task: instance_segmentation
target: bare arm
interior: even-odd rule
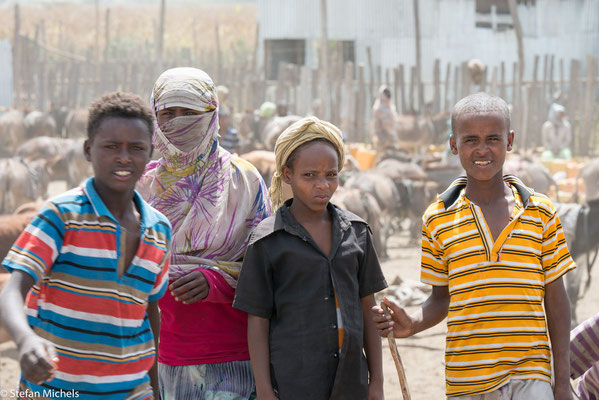
[[[51,343],[35,334],[28,322],[24,311],[24,299],[34,283],[32,276],[23,271],[15,270],[0,295],[0,319],[17,346],[19,353],[20,364],[23,375],[26,379],[38,384],[50,380],[54,377],[57,357],[55,350]]]
[[[389,308],[391,315],[385,315],[382,309],[378,306],[372,307],[373,319],[380,335],[386,337],[393,330],[394,336],[398,338],[403,338],[408,337],[434,326],[445,319],[448,313],[450,297],[447,286],[433,286],[432,293],[421,308],[411,315],[408,315],[404,308],[385,298],[383,300]]]
[[[149,372],[150,381],[154,394],[154,399],[158,400],[160,399],[159,388],[158,372],[157,368],[159,336],[161,323],[160,318],[160,314],[157,300],[148,304],[147,312],[154,339],[154,343],[156,351],[156,356],[155,361],[152,367]]]
[[[364,324],[364,348],[370,376],[369,382],[368,399],[371,400],[384,398],[383,385],[384,380],[382,368],[382,349],[381,340],[378,334],[377,328],[370,316],[370,311],[376,304],[373,294],[361,299]]]
[[[251,315],[248,315],[248,343],[250,356],[256,384],[257,397],[261,400],[275,399],[277,398],[272,387],[271,381],[270,370],[269,337],[270,321],[267,319]]]
[[[544,300],[553,357],[555,388],[554,386],[555,400],[572,399],[570,388],[570,363],[569,354],[570,332],[570,308],[568,296],[564,286],[562,278],[561,277],[546,285],[545,290],[545,300]]]

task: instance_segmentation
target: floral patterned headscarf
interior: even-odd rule
[[[218,144],[218,100],[214,84],[206,72],[193,68],[175,68],[166,71],[157,79],[150,102],[155,113],[171,107],[182,107],[203,112],[201,114],[177,117],[160,126],[156,122],[153,143],[162,158],[149,163],[138,185],[138,190],[149,204],[164,214],[173,226],[173,244],[171,264],[169,273],[172,280],[198,268],[213,269],[220,273],[231,286],[235,287],[241,265],[240,261],[246,249],[250,231],[263,219],[269,215],[271,209],[263,179],[252,165],[221,148]]]

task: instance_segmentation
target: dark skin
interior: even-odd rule
[[[131,262],[138,248],[140,237],[140,216],[133,201],[134,188],[152,154],[151,133],[143,120],[135,118],[109,117],[102,120],[93,138],[84,142],[84,153],[94,170],[94,186],[103,202],[118,222],[126,231],[126,248],[124,256],[123,269],[118,271],[120,276]],[[18,347],[22,374],[26,379],[38,384],[51,380],[55,375],[58,359],[53,345],[48,341],[38,336],[30,327],[24,312],[14,312],[14,310],[23,310],[25,297],[34,284],[34,279],[25,272],[16,270],[0,295],[0,318]],[[157,349],[160,322],[157,302],[148,303],[147,311]],[[156,363],[149,373],[155,398],[159,398]]]
[[[470,113],[459,116],[450,143],[452,153],[459,156],[462,166],[466,172],[468,180],[465,191],[466,197],[483,211],[485,221],[495,241],[507,226],[514,207],[514,195],[503,181],[503,165],[507,152],[511,150],[515,132],[508,130],[508,123],[500,112],[489,113]],[[569,338],[570,316],[569,300],[561,277],[545,286],[545,296],[544,301],[553,356],[555,377],[554,400],[572,400],[569,384]],[[408,337],[431,327],[442,321],[447,317],[450,300],[448,286],[433,286],[432,294],[418,311],[410,315],[401,307],[386,298],[382,299],[389,306],[390,312],[387,316],[379,306],[372,307],[373,319],[381,336],[385,337],[392,331],[396,337]]]
[[[332,219],[327,209],[328,202],[338,186],[338,155],[334,147],[329,142],[315,141],[306,144],[297,149],[291,165],[283,166],[283,181],[292,187],[293,201],[290,207],[290,211],[294,217],[308,232],[323,254],[330,258],[332,243]],[[271,383],[269,360],[269,334],[270,320],[249,314],[248,319],[248,341],[251,360],[259,399],[276,399]],[[368,400],[383,399],[383,382],[381,342],[377,335],[377,329],[368,317],[369,310],[375,305],[374,294],[361,299],[361,303],[364,320],[364,348],[370,374]]]
[[[503,182],[503,165],[506,156],[506,152],[512,150],[514,131],[508,131],[507,122],[501,113],[495,112],[486,114],[469,114],[458,119],[455,129],[456,133],[450,137],[450,146],[453,154],[459,156],[468,178],[468,183],[466,187],[466,197],[481,208],[490,231],[495,240],[507,225],[515,204],[511,189]]]

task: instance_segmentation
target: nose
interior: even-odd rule
[[[117,156],[117,162],[121,164],[127,164],[131,162],[131,155],[129,151],[125,145],[118,153]]]
[[[316,187],[319,189],[326,189],[329,187],[329,183],[327,180],[326,176],[322,176],[324,177],[321,177],[316,180]]]

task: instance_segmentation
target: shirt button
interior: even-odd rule
[[[329,298],[327,295],[324,299],[325,301],[329,300]]]
[[[338,358],[339,354],[338,356],[338,352],[334,352],[333,355],[334,358]]]
[[[332,324],[332,329],[337,329],[337,325],[336,324]]]

